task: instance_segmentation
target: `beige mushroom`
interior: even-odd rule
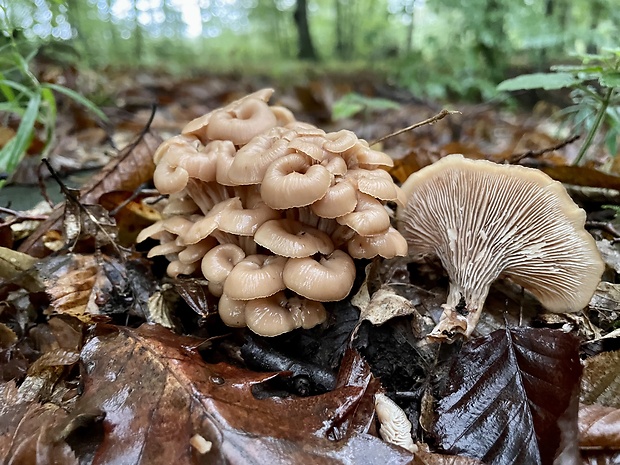
[[[358,140],[357,136],[352,132],[347,130],[341,130],[341,131],[326,134],[327,141],[324,142],[323,147],[324,149],[333,153],[342,153],[353,148],[357,144]]]
[[[158,191],[163,194],[174,194],[183,190],[186,186],[189,179],[189,175],[187,171],[182,165],[182,161],[185,155],[177,152],[168,151],[159,161],[155,169],[153,176],[153,181]]]
[[[289,258],[284,267],[283,274],[284,284],[291,290],[302,296],[312,300],[324,302],[329,301],[338,301],[344,299],[352,289],[355,277],[355,266],[351,256],[340,250],[336,250],[327,257],[321,257],[318,261],[311,257],[301,258]]]
[[[291,152],[288,147],[289,141],[283,136],[292,131],[280,127],[276,127],[262,134],[259,134],[239,150],[235,155],[228,174],[230,180],[239,185],[244,185],[257,184],[261,183],[269,165],[275,160]]]
[[[344,179],[350,179],[353,184],[356,185],[359,191],[381,200],[392,201],[402,201],[403,199],[400,193],[400,189],[394,182],[390,174],[386,171],[382,169],[374,169],[370,170],[358,168],[349,170]]]
[[[289,297],[287,305],[295,323],[296,328],[310,329],[326,321],[327,317],[327,313],[323,305],[319,302],[301,298],[297,296],[294,296],[290,298]]]
[[[264,202],[272,208],[277,209],[295,208],[309,205],[323,197],[326,193],[331,184],[332,175],[323,165],[311,165],[309,157],[301,154],[290,154],[274,160],[268,168],[263,179],[261,187],[261,195]]]
[[[213,114],[219,111],[231,112],[238,108],[244,101],[256,99],[265,102],[269,100],[274,91],[272,88],[265,88],[245,96],[232,102],[225,107],[224,108],[215,110],[193,120],[186,125],[182,130],[182,135],[188,135],[198,137],[203,143],[207,143],[209,139],[206,134],[209,123]]]
[[[288,148],[298,153],[304,154],[318,162],[322,161],[328,156],[327,152],[323,150],[322,146],[325,139],[319,136],[309,136],[305,137],[298,137],[289,142]]]
[[[229,274],[224,284],[223,292],[234,300],[247,300],[268,297],[286,288],[283,281],[282,274],[287,259],[284,257],[255,254],[246,257],[235,265]]]
[[[248,328],[257,334],[262,336],[273,337],[293,330],[298,327],[296,322],[291,313],[287,307],[288,300],[282,291],[272,296],[265,298],[251,300],[246,303],[245,310],[245,318]]]
[[[178,135],[166,140],[158,147],[153,156],[153,162],[157,165],[166,154],[170,154],[171,157],[183,156],[189,154],[194,154],[203,148],[199,139],[191,135]]]
[[[361,236],[357,234],[347,242],[347,249],[352,258],[372,258],[378,255],[384,258],[393,258],[397,256],[406,256],[408,251],[408,244],[402,235],[395,229],[391,227],[385,232],[374,236]]]
[[[214,247],[205,254],[201,263],[201,269],[204,277],[210,282],[223,283],[226,279],[232,270],[239,262],[245,258],[245,252],[238,246],[234,244],[221,244]]]
[[[178,259],[181,263],[188,264],[194,263],[202,260],[206,253],[212,249],[213,247],[217,245],[217,241],[213,237],[209,237],[195,244],[189,245],[182,251],[178,253]]]
[[[336,219],[339,224],[346,225],[362,236],[368,236],[380,234],[389,228],[390,224],[390,218],[388,213],[382,203],[372,196],[358,192],[357,197],[357,203],[353,212],[347,214],[337,218]]]
[[[354,211],[357,204],[357,192],[353,184],[345,180],[329,187],[324,197],[318,200],[311,205],[311,210],[318,216],[331,219],[343,216]]]
[[[206,134],[209,139],[214,140],[227,140],[238,146],[244,145],[249,142],[252,138],[272,128],[277,125],[277,120],[267,103],[258,99],[246,99],[232,110],[226,111],[225,109],[216,111],[210,118],[206,127]]]
[[[217,204],[203,217],[197,220],[183,235],[183,239],[186,244],[194,244],[202,240],[213,233],[218,227],[220,219],[231,211],[233,211],[239,203],[239,199],[235,197],[223,201]]]
[[[172,260],[169,264],[166,270],[169,277],[175,278],[181,275],[191,275],[197,270],[199,266],[197,262],[191,263],[189,264],[183,263],[178,260]]]
[[[250,208],[243,208],[241,201],[234,203],[232,207],[226,211],[226,214],[221,216],[218,221],[218,229],[228,233],[240,236],[253,236],[257,229],[267,221],[275,219],[279,217],[279,213],[269,207],[261,200],[250,206]]]
[[[222,294],[218,303],[218,313],[225,325],[232,327],[246,327],[246,322],[245,311],[246,301],[234,300],[225,294]]]
[[[283,257],[292,257],[299,258],[308,257],[317,253],[328,254],[334,250],[334,246],[329,236],[325,232],[295,220],[286,218],[282,219],[276,219],[267,221],[257,229],[254,238],[256,243],[276,254]]]
[[[406,207],[399,210],[400,229],[409,244],[410,253],[415,257],[434,256],[439,258],[450,279],[450,288],[441,321],[431,333],[432,337],[448,339],[456,333],[471,335],[479,318],[491,284],[502,273],[532,293],[544,307],[553,312],[571,312],[580,310],[587,305],[600,280],[604,267],[593,238],[584,228],[585,212],[574,203],[562,185],[538,170],[518,166],[500,165],[487,161],[468,160],[459,155],[450,155],[410,176],[402,187],[408,198]]]
[[[287,108],[282,106],[274,105],[269,107],[276,118],[278,126],[284,126],[291,123],[294,123],[296,120],[293,113]]]

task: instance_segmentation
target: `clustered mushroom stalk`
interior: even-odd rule
[[[554,312],[572,312],[581,310],[589,303],[604,270],[604,265],[592,236],[584,229],[585,212],[574,203],[562,185],[539,170],[514,165],[501,165],[485,160],[468,160],[459,155],[450,155],[410,176],[402,187],[408,198],[406,206],[398,211],[399,228],[408,242],[410,254],[414,259],[430,256],[439,258],[450,279],[450,287],[441,320],[429,336],[439,339],[450,339],[457,334],[471,335],[479,319],[491,284],[502,274],[532,293],[547,310]]]
[[[149,256],[163,255],[170,261],[167,271],[170,276],[202,274],[207,281],[210,292],[220,298],[218,308],[223,323],[235,327],[247,327],[260,335],[273,336],[299,328],[309,328],[325,321],[326,313],[321,302],[342,300],[350,293],[355,277],[354,258],[404,256],[407,252],[407,242],[391,225],[384,201],[404,202],[404,194],[382,167],[394,166],[388,155],[372,149],[350,131],[327,133],[312,125],[296,121],[289,109],[267,105],[273,89],[264,89],[191,121],[180,134],[164,142],[154,154],[154,183],[159,192],[169,196],[162,213],[163,219],[142,231],[137,242],[153,237],[161,243],[149,251]]]

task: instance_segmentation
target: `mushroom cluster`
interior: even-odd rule
[[[450,155],[410,176],[402,187],[408,198],[406,206],[398,211],[400,229],[407,240],[412,258],[430,256],[439,258],[450,279],[450,287],[441,320],[429,336],[439,339],[449,339],[456,334],[471,335],[477,323],[492,282],[502,274],[532,293],[545,308],[553,312],[572,312],[581,310],[589,303],[604,270],[604,265],[592,236],[584,229],[585,212],[574,203],[562,185],[539,170],[513,165],[501,165],[485,160],[470,160],[458,155]]]
[[[159,192],[169,196],[162,213],[163,219],[139,233],[138,242],[152,237],[161,243],[150,250],[149,257],[163,255],[170,261],[167,271],[170,276],[201,274],[206,278],[211,293],[220,298],[218,309],[223,322],[234,327],[246,326],[260,335],[273,336],[301,327],[309,329],[327,318],[322,302],[342,300],[350,293],[355,277],[354,258],[404,256],[407,252],[406,240],[391,226],[385,200],[404,204],[404,194],[382,167],[394,165],[390,156],[372,149],[350,131],[327,133],[312,125],[296,121],[289,109],[267,104],[273,89],[264,89],[191,121],[180,134],[164,142],[154,154],[154,183]]]

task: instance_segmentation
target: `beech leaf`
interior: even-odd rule
[[[563,435],[576,434],[576,409],[577,403],[572,401],[577,394],[581,369],[578,352],[578,339],[558,330],[523,328],[496,330],[488,336],[465,343],[450,370],[449,383],[438,405],[438,418],[434,430],[443,449],[449,452],[477,458],[488,464],[550,464],[558,454]],[[564,426],[561,431],[558,423],[561,419]]]
[[[289,464],[307,463],[318,464],[348,463],[363,464],[387,463],[396,464],[412,463],[413,455],[397,447],[385,443],[376,437],[356,431],[360,424],[369,424],[356,416],[365,409],[361,407],[373,399],[366,393],[371,371],[360,377],[358,368],[351,369],[352,376],[344,376],[350,382],[338,385],[334,391],[314,397],[270,397],[258,399],[253,396],[253,389],[264,383],[275,381],[283,375],[276,373],[256,373],[223,363],[206,364],[195,349],[202,340],[177,335],[157,325],[146,324],[137,329],[99,325],[99,333],[84,346],[81,356],[84,367],[84,394],[78,399],[70,420],[88,412],[99,411],[103,414],[103,437],[94,452],[93,465],[113,463],[149,464],[154,463],[264,464],[268,463]],[[327,440],[329,434],[342,440]]]

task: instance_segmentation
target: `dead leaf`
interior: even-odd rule
[[[583,448],[593,448],[607,450],[620,450],[620,409],[597,404],[587,405],[581,404],[579,410],[579,445]]]
[[[132,192],[152,178],[154,167],[152,156],[162,140],[159,136],[146,132],[136,145],[132,144],[128,146],[97,175],[87,186],[80,190],[81,194],[81,203],[95,205],[103,193],[121,190]],[[24,243],[20,246],[19,251],[27,253],[33,256],[41,257],[49,254],[42,241],[45,234],[52,230],[59,229],[59,222],[63,213],[63,206],[61,205],[54,210],[50,215]]]
[[[49,403],[43,405],[36,403],[17,401],[17,391],[13,382],[0,386],[0,431],[0,456],[11,460],[3,463],[12,464],[35,464],[39,465],[48,464],[77,465],[78,461],[71,447],[62,439],[54,436],[52,432],[64,421],[67,415],[65,411],[57,406]]]
[[[65,203],[63,218],[63,234],[65,241],[71,251],[72,251],[80,240],[91,238],[95,238],[95,247],[97,250],[104,246],[109,244],[116,245],[118,233],[115,221],[109,215],[107,210],[100,205],[88,205],[82,204],[79,200],[79,191],[67,189],[75,196],[68,197]]]
[[[87,255],[73,254],[63,256],[51,257],[40,262],[37,266],[38,275],[45,285],[46,291],[51,298],[50,307],[46,314],[59,314],[73,316],[86,323],[108,320],[110,315],[115,314],[129,313],[145,319],[148,314],[147,307],[148,298],[154,292],[151,274],[141,266],[139,261],[121,261],[117,258],[104,255]]]
[[[103,421],[104,436],[96,451],[94,464],[119,462],[137,464],[163,463],[258,464],[274,463],[285,464],[311,463],[316,464],[350,463],[363,464],[388,463],[412,463],[412,455],[367,434],[353,434],[335,442],[326,439],[327,432],[340,420],[348,415],[365,395],[365,388],[354,384],[342,386],[327,394],[306,398],[287,398],[271,397],[259,400],[252,395],[252,387],[279,377],[277,373],[254,373],[222,363],[206,364],[194,349],[201,342],[196,339],[178,336],[159,326],[144,325],[138,329],[101,327],[99,333],[82,350],[82,360],[86,369],[84,376],[84,394],[78,400],[73,417],[85,411],[99,410],[105,414]],[[200,436],[200,444],[210,443],[210,449],[202,455],[196,447],[196,435]]]
[[[118,237],[120,245],[124,247],[129,247],[135,243],[136,238],[140,231],[158,220],[162,219],[160,212],[140,201],[143,197],[139,197],[129,200],[133,193],[128,191],[115,191],[102,194],[98,202],[107,210],[112,211],[123,205],[125,205],[117,212],[113,216],[116,222],[118,230]]]
[[[471,456],[490,464],[510,463],[549,464],[559,455],[563,435],[569,435],[572,428],[576,437],[577,419],[576,402],[574,412],[569,408],[574,397],[578,392],[581,369],[578,352],[578,340],[574,336],[555,330],[524,328],[497,330],[486,337],[473,340],[464,344],[450,371],[448,384],[438,406],[438,419],[434,429],[442,448],[451,453]],[[560,429],[560,420],[565,426]]]
[[[604,352],[587,359],[584,363],[581,394],[580,399],[583,404],[599,404],[610,407],[620,408],[620,351],[614,351],[612,352]]]

